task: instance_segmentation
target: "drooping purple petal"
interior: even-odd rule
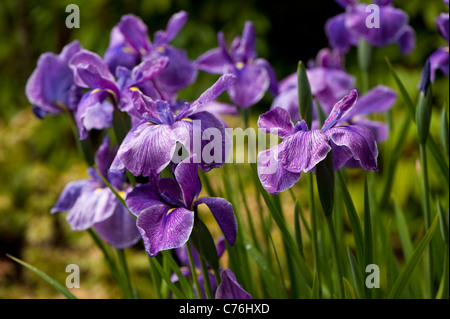
[[[346,120],[358,115],[360,116],[375,113],[382,113],[388,110],[392,107],[395,102],[397,98],[397,93],[390,88],[382,85],[378,85],[365,94],[359,98],[353,108],[344,115],[342,119]]]
[[[203,203],[207,205],[216,220],[226,239],[229,245],[234,245],[236,239],[237,229],[237,223],[232,204],[222,198],[214,197],[204,197],[197,200],[193,205],[198,205]]]
[[[198,196],[200,193],[202,185],[198,173],[198,165],[192,161],[192,156],[184,160],[177,165],[174,171],[174,176],[182,191],[183,201],[188,208],[192,207],[193,202]]]
[[[92,184],[85,187],[70,211],[67,216],[67,220],[72,230],[84,230],[90,228],[95,224],[103,221],[111,217],[115,210],[117,205],[121,205],[109,188],[103,188],[98,185]]]
[[[26,84],[26,94],[29,101],[47,113],[58,114],[62,112],[64,106],[70,109],[73,109],[71,104],[69,102],[69,96],[74,84],[72,71],[68,66],[66,61],[52,53],[44,53],[39,59],[36,68],[31,75]]]
[[[281,138],[285,138],[290,135],[294,134],[294,126],[291,120],[290,115],[284,108],[276,107],[259,116],[258,123],[259,128],[265,129],[269,132],[276,130],[277,135],[281,137]]]
[[[130,192],[126,196],[125,202],[127,206],[134,215],[138,216],[144,210],[150,207],[155,206],[161,205],[163,204],[159,195],[159,190],[155,178],[152,176],[149,183],[137,186]]]
[[[175,149],[177,139],[170,125],[163,124],[157,125],[144,121],[131,130],[126,136],[118,150],[118,156],[125,167],[136,176],[142,175],[147,176],[151,175],[153,171],[160,172],[170,163]]]
[[[366,170],[377,170],[377,163],[378,149],[373,135],[369,129],[354,125],[350,125],[346,126],[329,128],[325,133],[330,138],[333,147],[334,169],[337,170],[341,168],[343,164],[341,159],[335,153],[341,151],[346,154],[350,154],[353,159],[357,160],[362,168]],[[341,150],[336,150],[336,148],[344,148]]]
[[[86,180],[80,180],[68,183],[63,190],[54,206],[51,209],[51,213],[61,212],[65,212],[70,210],[73,206],[85,188],[93,183],[93,181],[85,179]]]
[[[301,130],[287,137],[280,143],[280,147],[278,151],[278,160],[283,168],[293,173],[300,173],[309,171],[315,167],[317,163],[318,163],[324,159],[331,148],[328,143],[327,137],[320,130],[305,131]]]
[[[231,70],[237,77],[236,82],[228,89],[228,93],[233,103],[243,108],[247,108],[257,103],[262,99],[270,84],[270,79],[267,71],[265,67],[261,67],[261,65],[255,64],[244,64],[241,69],[233,66]]]
[[[113,113],[114,109],[113,105],[107,99],[110,94],[105,90],[95,89],[85,94],[79,104],[76,114],[76,120],[81,140],[86,139],[88,135],[88,131],[93,130],[91,129],[101,130],[112,126]]]
[[[280,147],[281,146],[277,145],[271,148],[260,152],[257,159],[257,165],[258,175],[262,185],[265,190],[272,194],[276,194],[290,188],[299,180],[301,173],[293,173],[283,168],[282,166],[278,161],[278,152]]]
[[[247,293],[237,281],[235,276],[230,269],[225,269],[220,272],[221,282],[216,291],[215,299],[252,299],[251,295]]]
[[[156,256],[159,251],[171,249],[179,247],[186,243],[191,233],[194,221],[194,213],[191,211],[181,207],[173,209],[169,206],[163,205],[153,206],[141,212],[137,220],[137,226],[143,240],[147,253],[152,257]]]
[[[413,51],[416,45],[415,34],[415,32],[413,28],[409,26],[405,26],[402,31],[399,35],[397,42],[403,55],[406,55]]]
[[[128,86],[136,86],[144,82],[145,82],[161,73],[169,64],[169,59],[164,56],[154,59],[150,60],[146,60],[141,63],[132,70],[131,77]]]
[[[110,42],[108,47],[104,55],[104,61],[108,66],[111,73],[115,74],[117,67],[124,67],[128,69],[132,69],[139,63],[140,59],[140,54],[133,49],[128,45],[126,40],[124,36],[120,30],[118,26],[117,26],[112,29],[110,37]]]
[[[133,245],[139,241],[140,235],[136,226],[136,221],[122,204],[118,202],[113,214],[107,219],[101,222],[94,224],[94,227],[99,236],[105,241],[117,249],[124,249]]]

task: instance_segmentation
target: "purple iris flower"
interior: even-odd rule
[[[126,203],[129,208],[137,217],[136,224],[143,239],[146,251],[152,257],[157,255],[159,251],[181,247],[188,241],[194,225],[196,207],[202,203],[207,205],[218,223],[227,241],[231,246],[236,242],[237,224],[232,205],[223,198],[204,197],[198,198],[202,187],[198,172],[198,167],[189,157],[177,165],[173,172],[175,179],[167,178],[159,178],[154,175],[150,176],[150,182],[136,187],[127,195]]]
[[[255,30],[252,22],[246,22],[243,31],[242,37],[236,37],[228,50],[226,46],[223,32],[218,32],[218,39],[219,47],[210,50],[205,53],[196,60],[197,67],[201,70],[211,73],[218,74],[230,73],[236,75],[237,79],[235,84],[229,88],[228,93],[232,102],[242,108],[248,108],[261,100],[268,88],[273,95],[277,94],[278,87],[275,72],[267,61],[261,58],[257,58],[255,47]]]
[[[188,19],[188,14],[184,11],[180,11],[172,16],[168,23],[166,30],[157,31],[153,43],[149,39],[146,26],[141,19],[131,14],[123,16],[119,24],[111,32],[110,44],[105,53],[105,61],[112,73],[115,73],[118,66],[132,69],[142,61],[157,59],[164,57],[168,58],[170,62],[167,68],[158,76],[152,80],[152,84],[160,95],[158,98],[170,101],[174,100],[177,92],[195,81],[197,74],[197,70],[195,66],[189,59],[185,51],[180,49],[175,48],[169,44],[176,36]]]
[[[111,126],[112,122],[114,107],[114,103],[120,110],[127,111],[132,108],[129,101],[130,91],[139,90],[139,86],[152,78],[158,74],[168,65],[168,58],[161,58],[149,61],[142,62],[130,71],[118,68],[119,77],[116,83],[116,79],[100,56],[92,52],[85,50],[81,50],[70,59],[69,66],[73,69],[75,83],[81,87],[92,89],[84,94],[82,99],[79,104],[76,114],[76,120],[80,135],[80,139],[87,138],[89,130],[94,129],[100,130]]]
[[[76,111],[78,103],[83,93],[82,89],[75,84],[73,73],[68,64],[72,56],[82,49],[78,41],[74,41],[64,47],[59,55],[48,52],[41,55],[37,63],[37,67],[33,72],[27,82],[26,87],[26,94],[28,99],[33,105],[33,111],[40,119],[49,114],[60,114],[66,109],[72,113]]]
[[[316,62],[310,62],[307,70],[307,74],[313,96],[319,101],[323,109],[328,113],[336,102],[355,88],[355,78],[344,71],[343,57],[338,51],[325,48],[319,51],[316,58]],[[297,73],[293,73],[281,82],[279,86],[279,93],[272,103],[272,107],[280,106],[286,109],[290,114],[293,121],[298,121],[300,118],[298,103]]]
[[[366,24],[373,10],[367,4],[361,4],[356,0],[336,0],[339,4],[345,8],[345,12],[329,19],[324,27],[331,46],[339,50],[344,53],[348,52],[351,46],[357,46],[360,38],[363,38],[375,47],[383,47],[393,43],[397,43],[403,55],[409,54],[415,48],[415,32],[408,24],[408,15],[403,11],[392,6],[392,0],[375,0],[374,3],[378,7],[379,19],[379,27]]]
[[[68,211],[67,220],[72,230],[77,230],[79,231],[94,227],[99,236],[105,241],[115,247],[121,249],[129,247],[133,245],[140,239],[135,220],[110,189],[106,185],[94,169],[90,168],[88,171],[92,178],[72,182],[66,185],[56,203],[51,210],[51,213],[62,212]],[[125,185],[125,176],[122,174],[115,174],[108,171],[117,150],[117,147],[110,149],[110,141],[106,137],[96,153],[96,165],[99,171],[118,192],[123,198],[131,189]]]
[[[350,160],[354,161],[365,170],[376,170],[378,151],[374,136],[370,130],[362,126],[344,123],[346,117],[353,109],[356,103],[358,94],[356,90],[352,90],[350,94],[335,104],[321,129],[314,129],[310,130],[304,121],[297,122],[294,126],[287,111],[279,107],[272,109],[259,117],[258,126],[262,129],[277,129],[277,135],[284,140],[279,144],[258,154],[258,172],[261,183],[268,192],[276,194],[293,186],[298,180],[302,171],[307,172],[313,170],[318,163],[324,160],[330,150],[332,150],[335,170],[341,169]]]
[[[227,157],[226,151],[227,135],[223,123],[215,115],[203,110],[203,107],[216,98],[234,83],[236,77],[230,74],[221,76],[217,82],[192,103],[182,102],[175,104],[160,100],[155,101],[147,97],[138,91],[134,92],[134,104],[137,112],[141,113],[141,121],[125,137],[118,151],[117,159],[111,169],[121,169],[125,167],[136,176],[150,176],[155,170],[158,174],[171,162],[175,153],[178,143],[184,146],[190,154],[196,154],[200,168],[205,171],[222,166]],[[205,154],[205,147],[211,143],[219,147],[213,147],[214,154]],[[205,130],[217,134],[205,137]]]
[[[449,78],[449,13],[441,13],[436,19],[436,25],[439,32],[443,38],[447,41],[447,45],[441,47],[431,54],[430,59],[429,57],[430,62],[431,74],[431,81],[435,81],[435,75],[437,70],[439,70],[443,73]],[[448,1],[446,3],[448,6]]]

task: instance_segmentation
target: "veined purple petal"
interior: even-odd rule
[[[206,52],[199,57],[195,62],[197,68],[206,72],[216,74],[224,74],[226,70],[226,66],[230,63],[229,59],[223,52],[222,48],[215,48]]]
[[[281,164],[278,161],[278,154],[280,146],[278,145],[271,148],[260,152],[257,159],[257,165],[258,175],[262,185],[265,190],[272,194],[276,194],[290,188],[299,180],[301,173],[293,173],[283,168]]]
[[[285,138],[290,135],[294,134],[294,126],[291,120],[289,113],[284,109],[279,107],[276,107],[259,116],[258,123],[259,128],[265,129],[269,132],[273,129],[277,129],[277,135],[281,137],[281,138]]]
[[[137,220],[137,226],[143,240],[147,253],[152,257],[157,255],[159,251],[171,249],[179,247],[186,243],[191,233],[194,221],[194,214],[193,212],[181,207],[173,209],[169,206],[163,205],[153,206],[141,212]]]
[[[236,81],[236,76],[231,74],[224,74],[209,88],[205,92],[201,94],[199,98],[191,104],[191,108],[192,112],[190,114],[195,113],[196,109],[214,100],[222,94],[226,90],[230,88]]]
[[[377,163],[378,149],[373,135],[369,129],[353,125],[329,128],[325,133],[331,140],[333,147],[334,169],[337,170],[341,168],[342,164],[337,155],[334,154],[338,152],[335,148],[343,148],[343,152],[347,154],[350,152],[352,157],[359,162],[361,167],[366,170],[377,170]]]
[[[261,65],[253,64],[244,64],[242,70],[234,67],[232,71],[236,76],[236,82],[228,89],[228,93],[233,103],[243,108],[248,108],[261,100],[269,87],[270,83],[269,75],[265,67],[261,67]]]
[[[88,131],[93,130],[91,129],[101,130],[112,126],[112,123],[114,107],[106,98],[111,94],[105,90],[95,89],[85,94],[80,102],[76,115],[76,120],[81,140],[85,139],[88,135]]]
[[[120,160],[128,170],[136,176],[142,175],[147,176],[151,175],[155,170],[159,174],[170,162],[174,153],[177,139],[170,125],[163,124],[157,125],[144,121],[131,130],[127,135],[119,148],[118,153]]]
[[[114,212],[109,218],[101,222],[94,224],[95,230],[102,239],[117,249],[124,249],[133,245],[139,241],[140,235],[136,226],[136,221],[122,204],[118,203]]]
[[[71,227],[72,230],[84,230],[90,228],[95,224],[103,221],[112,216],[115,210],[117,205],[121,205],[109,188],[95,187],[97,185],[93,184],[85,187],[70,211],[67,216],[67,221]]]
[[[141,19],[131,14],[129,14],[122,17],[118,27],[121,32],[122,33],[127,44],[143,56],[150,50],[151,43],[148,37],[147,28]]]
[[[440,48],[434,52],[433,52],[429,58],[430,64],[430,73],[431,81],[434,81],[436,76],[436,71],[439,70],[448,77],[449,77],[449,48],[450,47],[446,46]]]
[[[395,102],[397,98],[397,93],[390,88],[385,86],[380,85],[375,87],[365,94],[358,99],[355,105],[352,109],[348,111],[342,119],[345,120],[350,119],[354,116],[360,115],[366,115],[374,113],[382,113],[388,110],[392,107]]]
[[[322,127],[322,131],[326,132],[325,131],[334,126],[344,117],[345,117],[348,111],[349,113],[356,103],[358,98],[358,94],[356,90],[352,90],[350,93],[335,104],[328,117],[325,121]]]
[[[68,183],[64,188],[55,204],[51,209],[51,213],[61,212],[65,212],[70,210],[73,206],[85,188],[94,183],[92,180],[84,179],[86,180],[80,180]]]
[[[318,163],[324,159],[331,148],[328,143],[327,137],[319,130],[313,130],[311,131],[299,131],[294,134],[287,137],[281,142],[278,155],[278,160],[283,168],[293,173],[300,173],[309,171],[315,167],[317,163]]]
[[[78,52],[82,49],[82,48],[78,40],[75,40],[65,46],[64,47],[61,52],[59,56],[62,60],[63,59],[67,64],[71,58]]]
[[[204,197],[197,200],[194,204],[195,206],[203,203],[207,205],[216,220],[226,239],[229,245],[234,245],[236,239],[237,229],[237,223],[232,204],[222,198],[216,197]]]
[[[141,212],[150,207],[154,206],[158,206],[163,204],[159,195],[159,190],[157,186],[156,181],[154,177],[150,178],[150,182],[145,184],[136,186],[132,191],[127,194],[125,201],[127,206],[134,215],[139,216]]]
[[[247,293],[237,281],[235,276],[230,269],[225,269],[220,272],[221,282],[218,287],[215,295],[215,299],[252,299],[251,295]]]
[[[174,171],[174,175],[176,180],[180,186],[182,191],[183,197],[183,202],[185,203],[186,207],[190,208],[197,197],[200,193],[202,185],[198,173],[198,165],[192,161],[192,156],[184,160],[177,165]]]

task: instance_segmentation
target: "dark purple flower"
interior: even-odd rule
[[[105,54],[105,60],[111,72],[115,73],[118,67],[124,67],[131,70],[142,61],[158,59],[165,56],[170,61],[167,68],[151,81],[151,85],[159,94],[158,99],[167,100],[173,102],[178,91],[182,89],[195,81],[197,74],[197,69],[187,56],[185,51],[180,49],[175,48],[169,44],[176,36],[187,21],[188,15],[185,11],[180,11],[172,16],[168,23],[166,30],[157,31],[153,43],[149,39],[146,26],[141,19],[131,14],[123,16],[119,24],[111,32],[110,44]]]
[[[379,17],[379,27],[366,24],[372,11],[368,4],[359,4],[357,0],[351,1],[336,0],[346,9],[345,13],[340,14],[328,20],[325,26],[325,30],[331,46],[345,53],[349,50],[351,46],[357,46],[360,38],[363,38],[375,47],[383,47],[393,43],[397,43],[403,55],[409,54],[415,48],[415,35],[414,31],[408,24],[408,15],[402,10],[395,8],[391,5],[392,0],[379,0],[374,2],[378,9]]]
[[[130,71],[117,68],[119,76],[116,82],[116,79],[100,56],[92,52],[85,50],[81,50],[70,59],[69,66],[73,69],[75,83],[81,87],[92,89],[85,94],[79,104],[76,114],[76,120],[80,135],[80,139],[87,138],[89,130],[94,129],[100,130],[111,126],[112,122],[114,106],[115,104],[121,111],[128,111],[133,107],[130,105],[129,96],[131,91],[138,90],[140,85],[149,80],[158,74],[168,65],[168,58],[163,58],[142,62]]]
[[[436,19],[436,25],[439,32],[443,38],[447,41],[447,45],[441,47],[431,54],[430,59],[430,64],[431,74],[430,72],[431,81],[434,81],[436,76],[436,71],[439,70],[449,78],[449,44],[448,46],[449,40],[449,13],[441,13]]]
[[[252,299],[251,295],[245,291],[242,287],[238,282],[233,272],[229,269],[225,269],[220,272],[221,282],[216,291],[215,295],[215,299]]]
[[[100,237],[108,243],[117,248],[122,249],[131,246],[137,242],[140,237],[137,229],[135,220],[110,189],[105,185],[103,181],[93,168],[89,168],[89,173],[92,177],[89,179],[81,180],[69,183],[63,190],[58,200],[51,210],[52,213],[68,211],[67,220],[72,230],[77,230],[79,231],[94,227]],[[99,171],[118,192],[123,198],[130,190],[125,184],[125,178],[123,174],[115,174],[108,171],[117,150],[117,147],[110,149],[110,142],[106,137],[96,154],[96,164]]]
[[[372,132],[365,127],[344,123],[346,117],[356,104],[357,96],[356,90],[352,90],[350,94],[335,104],[321,129],[309,129],[304,121],[297,122],[294,126],[287,111],[279,107],[272,109],[259,117],[258,126],[262,129],[270,130],[277,129],[276,134],[284,140],[279,144],[258,154],[258,175],[263,186],[269,193],[277,193],[292,187],[298,180],[302,171],[305,172],[313,170],[318,163],[325,159],[329,151],[333,150],[334,167],[336,171],[344,166],[349,160],[355,160],[364,170],[376,170],[377,166],[376,160],[378,153],[377,146]]]
[[[235,75],[237,79],[234,85],[229,88],[228,93],[232,102],[238,106],[244,108],[248,108],[261,100],[268,88],[273,95],[277,95],[277,82],[275,74],[271,66],[265,59],[257,58],[255,50],[255,32],[253,24],[246,21],[243,32],[242,37],[236,37],[232,43],[229,49],[227,49],[223,33],[219,31],[218,36],[219,47],[208,51],[198,58],[196,62],[198,68],[209,73],[220,74],[230,73]]]
[[[33,105],[33,110],[37,116],[41,118],[48,114],[58,114],[62,112],[66,109],[73,113],[76,109],[82,94],[82,89],[74,83],[74,77],[72,71],[68,65],[68,63],[72,56],[82,49],[78,41],[74,41],[64,47],[59,55],[52,53],[45,53],[41,55],[37,63],[37,67],[33,72],[27,82],[26,87],[26,94],[28,99]]]
[[[184,146],[190,154],[196,154],[201,169],[206,171],[224,164],[227,157],[225,145],[227,136],[224,125],[215,115],[203,110],[203,107],[216,98],[224,91],[232,85],[236,77],[232,75],[223,75],[213,86],[206,91],[195,101],[190,104],[186,102],[173,105],[166,101],[159,100],[155,101],[145,96],[138,91],[134,92],[134,99],[135,111],[141,115],[141,122],[134,127],[127,135],[121,145],[118,152],[118,158],[112,168],[116,169],[124,167],[136,175],[150,176],[153,171],[160,172],[172,161],[178,143]],[[210,142],[219,147],[213,148],[214,154],[205,154],[205,148]],[[220,136],[214,136],[205,137],[204,133],[207,129]]]
[[[198,172],[198,166],[189,157],[177,165],[173,172],[175,179],[165,178],[159,179],[156,175],[150,176],[150,182],[135,188],[127,195],[126,202],[128,207],[137,217],[136,223],[144,243],[147,253],[151,256],[156,256],[159,251],[181,247],[186,243],[190,236],[194,223],[195,216],[194,211],[199,204],[206,204],[215,218],[227,241],[231,246],[236,242],[237,224],[232,205],[223,198],[204,197],[198,198],[202,187]]]

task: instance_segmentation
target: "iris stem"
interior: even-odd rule
[[[309,196],[310,215],[311,223],[311,238],[313,255],[314,269],[316,269],[318,277],[318,282],[320,288],[320,274],[319,267],[318,244],[318,240],[317,217],[317,213],[314,201],[314,186],[313,177],[312,173],[307,173],[307,184]],[[319,296],[321,296],[321,289],[319,288],[319,292]]]
[[[191,245],[189,241],[186,244],[188,255],[190,265],[192,276],[194,280],[194,284],[196,288],[197,292],[197,298],[200,299],[201,299],[201,290],[197,275],[197,273],[193,257],[192,252]]]
[[[330,216],[326,216],[326,219],[329,231],[331,238],[332,253],[337,273],[338,289],[338,294],[339,298],[344,298],[345,294],[342,273],[341,266],[338,258],[338,254],[337,239],[332,218],[332,215],[328,215]]]
[[[425,201],[423,206],[426,231],[430,228],[431,215],[430,214],[430,207],[429,184],[427,163],[426,144],[419,144],[420,150],[420,158],[422,169],[422,176],[424,187],[424,201]],[[428,268],[427,275],[427,293],[429,298],[433,298],[433,260],[432,256],[431,245],[427,248],[426,257],[426,267]]]
[[[127,262],[124,249],[116,249],[117,254],[119,258],[119,261],[121,265],[123,273],[124,285],[124,293],[127,299],[132,299],[133,297],[133,291],[130,278]]]
[[[205,260],[200,255],[200,259],[201,269],[204,281],[205,291],[205,292],[207,299],[211,299],[213,298],[213,294],[210,281],[209,274],[206,264]]]

